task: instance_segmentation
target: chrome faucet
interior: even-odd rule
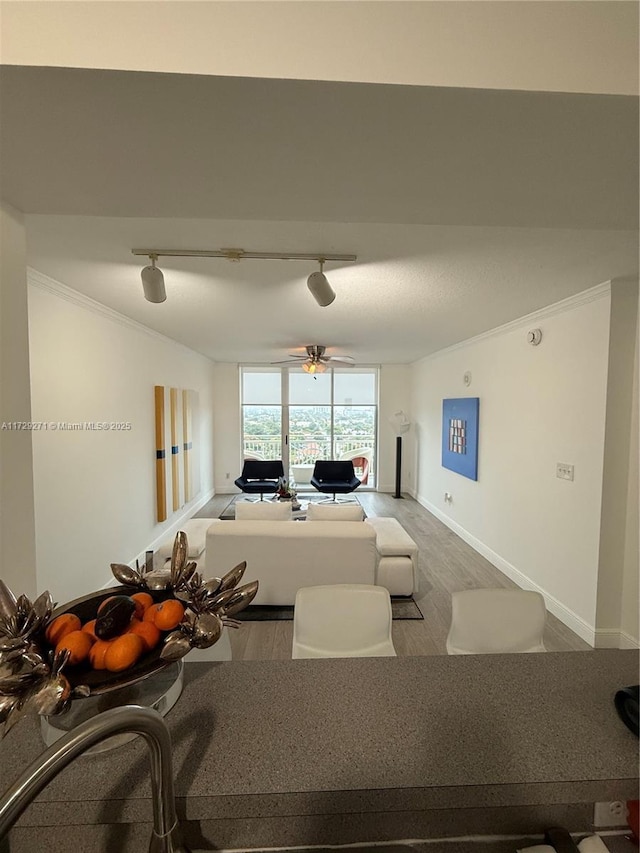
[[[89,748],[116,734],[127,732],[143,735],[150,753],[153,812],[153,829],[148,853],[191,853],[183,843],[176,815],[173,782],[171,738],[168,729],[161,715],[153,709],[130,705],[108,710],[81,724],[58,740],[35,760],[0,800],[0,842],[31,802],[58,773]]]

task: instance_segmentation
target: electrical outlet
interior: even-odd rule
[[[618,826],[624,826],[626,823],[626,804],[621,801],[614,801],[612,802],[599,802],[594,804],[594,817],[593,824],[595,828]]]
[[[230,474],[228,471],[226,474],[226,479],[229,480],[230,478]]]
[[[556,477],[562,479],[570,481],[574,481],[574,466],[566,463],[557,463],[556,470]]]
[[[444,495],[444,501],[451,504],[453,499],[451,494],[447,492],[445,492]]]

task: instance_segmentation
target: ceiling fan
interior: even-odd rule
[[[306,354],[289,353],[290,359],[283,361],[271,362],[274,364],[299,364],[306,373],[313,374],[323,373],[329,363],[336,363],[343,367],[354,367],[354,359],[350,356],[335,356],[325,355],[326,347],[321,345],[306,345]]]

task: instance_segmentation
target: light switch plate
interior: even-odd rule
[[[562,479],[573,481],[574,479],[574,466],[570,464],[564,463],[557,463],[556,470],[556,477]]]

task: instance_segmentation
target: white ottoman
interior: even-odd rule
[[[375,529],[376,535],[376,547],[378,554],[378,564],[376,572],[376,584],[387,588],[391,595],[411,596],[417,589],[418,547],[414,541],[395,518],[385,517],[369,517],[364,521]]]

